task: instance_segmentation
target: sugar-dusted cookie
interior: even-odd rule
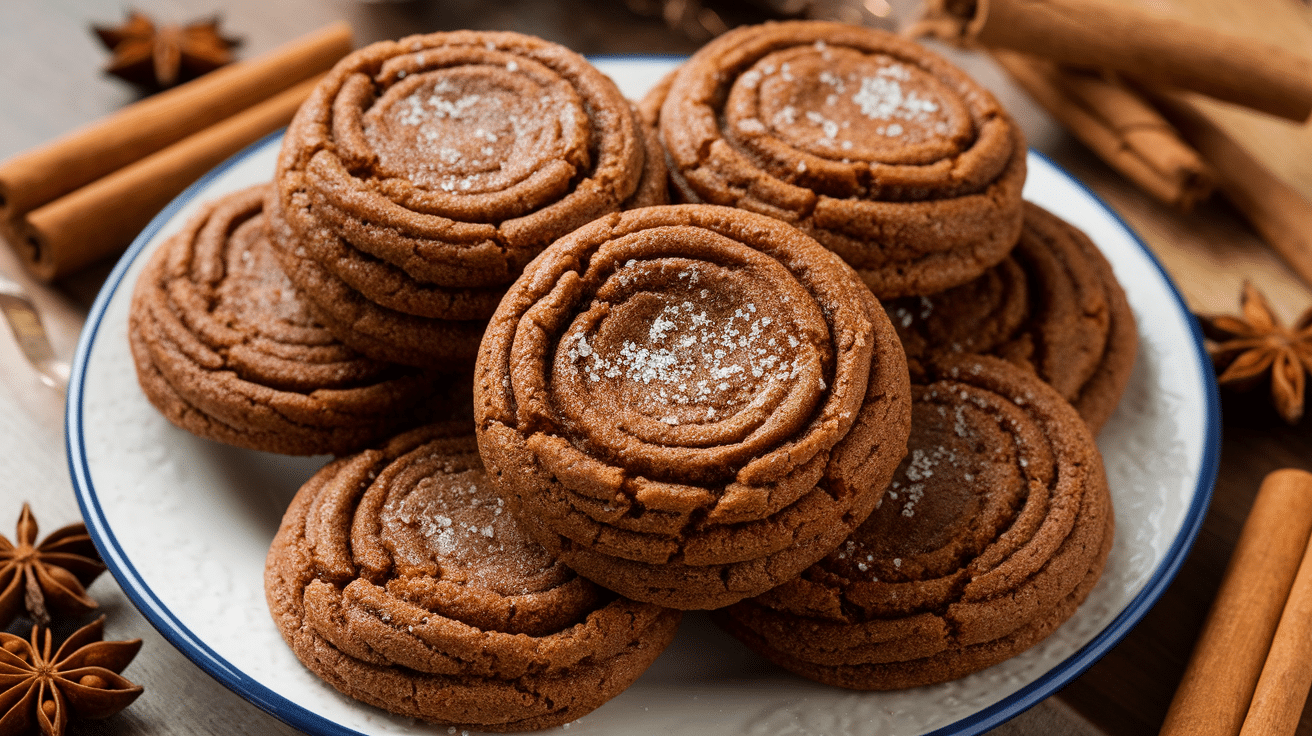
[[[766,590],[795,575],[833,549],[870,512],[904,452],[910,422],[906,360],[882,308],[847,265],[806,235],[781,221],[740,210],[702,204],[645,208],[603,218],[550,245],[511,288],[488,327],[476,366],[475,411],[480,449],[490,474],[529,532],[581,574],[626,596],[680,608],[714,608]]]
[[[291,277],[335,334],[367,355],[414,365],[472,364],[481,330],[507,287],[529,260],[554,239],[605,213],[666,201],[664,159],[615,85],[578,54],[556,44],[516,33],[459,31],[416,36],[371,45],[339,61],[301,108],[285,135],[269,209],[271,237]]]
[[[649,113],[659,107],[659,126],[674,188],[683,201],[734,206],[778,217],[800,227],[849,262],[880,298],[931,293],[970,281],[1003,258],[1019,236],[1026,149],[1019,129],[989,92],[941,57],[910,41],[879,30],[833,23],[798,21],[737,28],[704,45],[667,83],[658,84],[640,107]]]
[[[1105,257],[1082,231],[1038,206],[1027,202],[1021,239],[1007,259],[973,282],[930,296],[897,299],[887,303],[889,314],[903,341],[914,376],[923,357],[942,352],[990,353],[1031,369],[1075,406],[1095,433],[1111,415],[1129,379],[1137,352],[1137,330],[1126,297]]]
[[[491,490],[467,424],[427,426],[396,437],[379,448],[337,460],[319,472],[295,495],[271,547],[266,566],[266,594],[273,618],[290,647],[305,666],[344,694],[401,715],[490,732],[548,728],[578,719],[624,690],[647,668],[674,637],[680,612],[617,597],[572,573],[555,556],[528,538]]]
[[[460,383],[468,393],[468,382],[367,358],[337,340],[315,320],[280,268],[264,233],[261,209],[267,186],[256,186],[209,203],[185,227],[158,247],[137,281],[129,314],[129,335],[139,380],[148,398],[171,422],[200,436],[245,448],[300,455],[349,452],[422,420],[434,405],[434,396]]]
[[[1090,431],[1071,406],[1030,372],[989,356],[949,355],[927,364],[923,384],[913,385],[912,431],[907,455],[878,507],[834,552],[787,584],[714,614],[718,623],[773,662],[810,679],[853,689],[878,690],[913,687],[954,679],[996,664],[1036,644],[1072,615],[1099,578],[1112,543],[1113,515],[1103,464]]]

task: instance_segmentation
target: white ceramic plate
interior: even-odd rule
[[[1062,687],[1120,640],[1157,599],[1176,572],[1202,523],[1215,475],[1220,429],[1215,383],[1193,320],[1157,262],[1127,227],[1090,192],[1047,160],[1031,152],[1024,195],[1085,230],[1107,255],[1128,295],[1140,327],[1139,359],[1126,394],[1100,437],[1117,515],[1116,541],[1103,578],[1076,615],[1040,645],[998,666],[951,683],[893,693],[858,693],[815,684],[776,669],[715,628],[703,614],[689,614],[675,642],[628,691],[568,727],[571,734],[747,733],[752,734],[975,734],[999,724]],[[150,251],[191,216],[201,201],[271,178],[280,137],[275,134],[232,159],[187,190],[151,223],[118,264],[92,309],[77,352],[68,398],[67,439],[72,477],[87,525],[112,573],[143,614],[180,650],[226,686],[297,728],[316,734],[448,733],[442,728],[395,717],[340,695],[300,666],[267,615],[262,578],[265,555],[287,502],[324,459],[296,459],[235,449],[193,437],[174,427],[151,407],[137,385],[125,330],[132,286]],[[630,96],[638,97],[676,61],[668,59],[602,59],[598,63]]]

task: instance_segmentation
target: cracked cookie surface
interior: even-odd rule
[[[1114,524],[1110,496],[1101,460],[1090,432],[1071,406],[1031,373],[991,356],[950,355],[928,363],[923,382],[914,385],[910,449],[876,511],[834,551],[791,582],[713,614],[718,623],[749,646],[786,669],[821,682],[855,689],[880,690],[914,687],[955,679],[1002,661],[1036,644],[1072,615],[1099,578],[1111,546]]]
[[[1026,151],[1019,129],[990,93],[945,60],[914,43],[879,30],[822,22],[796,21],[737,28],[705,45],[667,81],[658,84],[640,106],[646,115],[657,115],[674,190],[681,201],[733,206],[777,217],[800,227],[851,264],[880,299],[936,292],[971,280],[1004,257],[1018,237]]]
[[[287,510],[266,562],[265,587],[270,610],[284,638],[305,666],[346,695],[399,714],[458,727],[492,731],[516,731],[546,728],[576,720],[627,688],[673,639],[681,615],[676,611],[620,598],[573,573],[554,555],[530,539],[491,490],[467,423],[427,426],[396,437],[380,447],[332,462],[303,486]]]
[[[822,557],[868,515],[905,449],[909,406],[906,362],[882,307],[842,261],[795,228],[768,217],[722,207],[684,204],[635,210],[597,221],[552,244],[511,288],[485,334],[476,368],[475,413],[481,453],[496,484],[531,534],[580,573],[631,598],[682,608],[713,608],[767,590]]]

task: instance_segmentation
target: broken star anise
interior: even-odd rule
[[[88,596],[85,589],[104,569],[83,523],[69,525],[55,531],[39,544],[35,544],[39,528],[28,506],[25,502],[17,524],[16,545],[0,535],[0,627],[8,626],[24,609],[33,621],[42,625],[49,625],[51,614],[75,615],[88,612],[98,607],[96,601]]]
[[[157,25],[146,15],[133,11],[126,23],[116,27],[95,26],[94,30],[103,43],[114,55],[105,71],[142,86],[163,89],[199,76],[227,64],[232,60],[230,50],[240,42],[219,33],[217,18],[200,21],[185,26],[171,25]]]
[[[31,732],[34,722],[45,736],[62,736],[70,717],[105,718],[121,711],[143,693],[143,688],[130,682],[119,674],[140,650],[141,640],[102,642],[104,616],[73,633],[52,656],[51,632],[33,625],[30,641],[14,635],[0,632],[0,714],[0,736]]]
[[[1303,414],[1306,378],[1306,373],[1312,370],[1312,307],[1304,312],[1291,328],[1284,326],[1276,316],[1265,298],[1251,283],[1245,282],[1241,299],[1242,317],[1225,315],[1201,318],[1204,334],[1212,341],[1209,351],[1218,374],[1218,383],[1229,388],[1245,390],[1260,384],[1269,378],[1272,400],[1279,414],[1290,424],[1297,423]]]

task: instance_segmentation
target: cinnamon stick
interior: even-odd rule
[[[1051,62],[1004,50],[992,50],[995,60],[1048,112],[1107,163],[1158,200],[1184,210],[1210,195],[1215,185],[1215,173],[1160,114],[1134,92],[1093,74],[1061,69]]]
[[[1295,733],[1312,683],[1312,600],[1312,544],[1308,544],[1290,594],[1283,611],[1241,732],[1241,736],[1277,736]]]
[[[222,120],[304,80],[324,72],[352,49],[350,26],[338,22],[279,47],[258,58],[225,66],[184,84],[136,102],[103,119],[68,134],[48,144],[15,156],[0,165],[0,219],[11,220]]]
[[[54,280],[124,249],[161,209],[191,183],[241,149],[288,123],[318,82],[317,77],[301,83],[204,130],[38,208],[18,220],[10,237],[27,267],[38,279]]]
[[[1238,734],[1245,718],[1284,605],[1312,531],[1312,474],[1300,470],[1284,469],[1269,474],[1262,483],[1201,634],[1159,734],[1163,736],[1192,736],[1196,734]]]
[[[1254,39],[1226,34],[1204,27],[1097,0],[928,0],[924,20],[912,31],[941,37],[950,42],[1008,49],[1044,57],[1059,63],[1088,68],[1109,68],[1146,83],[1190,90],[1301,122],[1312,113],[1312,58]]]
[[[1143,90],[1176,128],[1216,170],[1220,189],[1263,238],[1304,282],[1312,287],[1312,202],[1271,172],[1242,146],[1182,95],[1144,88]]]

